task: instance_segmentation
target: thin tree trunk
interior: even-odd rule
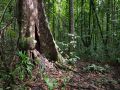
[[[74,34],[74,0],[70,0],[69,3],[69,7],[70,19],[70,33],[73,34]]]
[[[69,0],[69,33],[72,34],[74,34],[74,0]],[[68,53],[70,56],[70,52],[74,50],[73,46],[70,44],[68,48]],[[69,39],[69,44],[72,40],[73,42],[72,37],[72,36],[70,34]]]

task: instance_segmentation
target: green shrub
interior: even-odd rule
[[[19,51],[18,54],[20,60],[16,63],[14,71],[12,73],[14,77],[18,76],[19,80],[24,80],[26,75],[28,75],[30,78],[32,74],[33,65],[34,66],[32,62],[31,61],[31,60],[27,55],[25,52]]]

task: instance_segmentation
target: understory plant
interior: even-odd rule
[[[26,75],[29,77],[31,77],[32,73],[33,66],[34,66],[31,59],[30,59],[26,53],[26,52],[19,51],[17,55],[18,55],[19,59],[20,60],[16,63],[14,71],[13,70],[12,74],[15,78],[17,76],[18,79],[22,81],[23,80],[25,79]]]
[[[103,66],[105,67],[94,64],[90,64],[92,65],[88,65],[88,66],[83,68],[84,71],[91,72],[93,71],[103,73],[110,71],[110,67],[107,65]]]
[[[76,61],[80,59],[77,52],[76,53],[77,45],[77,38],[78,40],[79,36],[75,34],[64,34],[65,36],[68,40],[64,41],[61,41],[57,42],[58,46],[60,47],[59,50],[63,56],[63,57],[67,59],[68,60],[66,60],[68,64],[73,65],[74,65]]]

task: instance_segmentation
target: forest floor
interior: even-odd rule
[[[69,85],[71,89],[69,90],[120,90],[120,66],[115,65],[117,66],[115,66],[101,63],[94,62],[93,60],[93,62],[89,61],[90,62],[86,61],[81,61],[79,60],[76,64],[77,71],[78,71],[80,75],[74,74],[70,81],[68,82],[68,86]]]
[[[40,79],[36,78],[38,79],[36,83],[32,85],[32,90],[120,90],[120,66],[115,65],[111,65],[104,63],[99,63],[94,61],[90,61],[78,60],[75,64],[74,68],[75,72],[65,69],[67,70],[65,70],[58,68],[54,67],[54,65],[48,62],[47,62],[46,66],[48,66],[46,72],[48,78]],[[37,87],[40,86],[39,88]]]

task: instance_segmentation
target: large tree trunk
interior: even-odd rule
[[[20,38],[30,38],[34,39],[33,41],[37,41],[35,48],[27,48],[29,47],[31,43],[27,44],[27,47],[21,48],[27,51],[29,53],[30,57],[34,58],[36,56],[37,58],[38,53],[43,55],[47,58],[52,61],[56,61],[58,60],[58,56],[59,56],[58,52],[56,48],[56,44],[55,43],[52,35],[50,31],[48,23],[46,17],[44,9],[44,5],[42,1],[43,0],[18,0],[17,4],[18,8],[17,12],[18,18],[18,23],[20,32],[19,36],[19,42],[21,42],[20,40],[24,40]],[[21,43],[17,44],[20,46]],[[29,41],[31,42],[33,40]]]

